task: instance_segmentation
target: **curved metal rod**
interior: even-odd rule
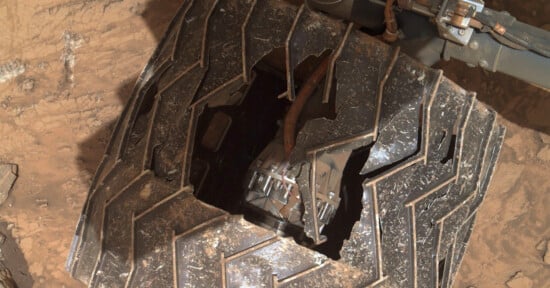
[[[326,56],[302,86],[299,92],[287,113],[284,120],[283,133],[284,147],[286,159],[288,160],[295,145],[296,129],[296,125],[299,117],[305,105],[327,72],[332,56]]]

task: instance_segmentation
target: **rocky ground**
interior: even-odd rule
[[[6,262],[21,287],[81,287],[80,283],[71,279],[63,267],[91,177],[106,145],[115,120],[130,93],[135,80],[182,0],[0,0],[0,144],[0,163],[18,163],[19,177],[11,194],[0,208],[0,233],[14,239],[22,254],[13,253]],[[478,97],[499,112],[500,120],[508,129],[499,164],[485,202],[481,208],[472,238],[456,282],[456,287],[550,287],[550,255],[546,255],[550,235],[550,93],[502,75],[490,74],[452,61],[440,65],[450,77],[468,89],[478,92]],[[521,20],[539,26],[547,24],[550,7],[546,0],[516,1],[487,1],[488,6],[509,10]]]

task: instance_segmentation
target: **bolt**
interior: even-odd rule
[[[483,68],[487,68],[489,65],[487,61],[485,60],[481,60],[479,63],[479,65]]]
[[[464,36],[466,32],[464,29],[459,29],[458,32],[459,35]]]
[[[474,50],[477,50],[479,47],[479,43],[476,41],[472,41],[471,43],[470,41],[469,47]]]

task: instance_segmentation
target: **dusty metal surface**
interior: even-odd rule
[[[24,257],[19,244],[13,236],[12,230],[14,228],[12,224],[0,223],[0,287],[4,288],[31,287],[35,283],[29,272],[28,264]]]
[[[55,0],[49,2],[31,3],[25,8],[13,1],[4,1],[0,7],[9,13],[0,20],[8,29],[0,42],[1,64],[19,58],[26,72],[1,84],[1,129],[5,132],[0,149],[2,161],[19,163],[23,169],[17,184],[2,209],[2,219],[14,224],[13,232],[24,251],[37,287],[61,286],[80,287],[63,271],[63,264],[69,249],[71,235],[89,184],[89,173],[96,168],[112,129],[111,121],[117,117],[135,79],[135,75],[142,67],[163,31],[175,11],[176,1],[133,1],[114,2],[104,8],[108,1],[93,1],[81,6],[71,2]],[[500,163],[486,200],[482,206],[458,281],[457,286],[501,286],[518,271],[536,287],[545,285],[549,275],[541,259],[544,250],[537,245],[548,236],[545,229],[548,218],[544,195],[547,190],[548,158],[548,121],[544,111],[548,111],[547,92],[502,75],[496,75],[454,64],[444,68],[463,86],[478,92],[478,97],[502,113],[500,120],[509,127]],[[520,2],[516,1],[486,1],[488,6],[510,11],[521,20],[540,26],[544,23],[548,8],[543,1]],[[64,76],[63,62],[59,61],[65,46],[63,35],[66,29],[78,34],[85,40],[74,51],[73,85],[59,93],[57,84]],[[292,16],[292,6],[276,15],[282,19]],[[34,90],[25,90],[23,83],[30,78],[34,80]],[[36,199],[49,201],[48,207],[40,208]],[[262,19],[251,17],[249,24],[254,21],[265,24]],[[253,14],[262,14],[261,9],[254,9]]]
[[[193,2],[183,6],[171,29],[146,68],[131,100],[131,105],[115,136],[105,163],[115,163],[98,174],[78,229],[70,268],[74,276],[93,287],[104,285],[137,287],[148,286],[202,285],[209,282],[232,286],[264,283],[282,285],[315,278],[323,268],[340,277],[324,278],[319,285],[328,287],[349,282],[352,286],[379,285],[389,286],[434,285],[450,286],[462,256],[478,203],[485,192],[485,184],[499,148],[487,151],[486,147],[499,147],[502,133],[494,123],[494,113],[482,107],[466,92],[441,76],[441,72],[424,67],[410,58],[343,23],[321,16],[302,5],[287,25],[285,41],[286,83],[258,70],[250,78],[248,65],[277,48],[277,42],[254,53],[256,44],[266,41],[246,34],[257,1],[225,0],[203,5]],[[276,106],[279,86],[285,88],[288,99],[294,99],[295,70],[306,58],[334,50],[334,58],[327,62],[328,72],[321,99],[335,102],[335,119],[320,118],[309,120],[299,131],[288,169],[296,192],[292,203],[283,182],[287,167],[277,159],[277,147],[260,157],[251,172],[260,172],[250,188],[262,197],[248,198],[251,204],[300,227],[314,244],[339,245],[322,233],[350,195],[340,191],[345,168],[354,150],[373,144],[363,166],[366,175],[355,184],[363,186],[361,217],[343,225],[352,226],[349,240],[343,244],[343,261],[328,260],[320,253],[301,246],[290,240],[271,236],[263,242],[255,234],[275,234],[226,214],[220,209],[203,203],[194,197],[228,210],[238,203],[244,175],[254,154],[245,150],[262,151],[255,141],[271,140],[263,131],[276,120]],[[203,37],[195,39],[191,55],[173,53],[180,43],[188,13],[201,14]],[[265,15],[276,15],[290,7],[274,0]],[[423,200],[446,198],[438,205],[420,206]],[[437,196],[439,191],[454,190],[451,197]],[[428,237],[431,244],[417,243],[418,237]],[[186,255],[204,249],[205,256]],[[434,221],[438,223],[437,229],[424,228]],[[268,95],[263,85],[273,85]],[[270,111],[261,109],[271,101]],[[185,258],[174,256],[186,252]],[[180,261],[200,261],[194,264]]]

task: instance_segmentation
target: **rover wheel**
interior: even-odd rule
[[[74,277],[93,287],[246,287],[283,286],[306,287],[450,287],[468,241],[477,210],[484,197],[505,131],[495,120],[495,113],[476,101],[474,93],[467,92],[443,76],[441,71],[431,69],[356,29],[353,25],[317,13],[305,7],[274,0],[187,0],[177,14],[166,35],[139,78],[130,101],[121,116],[91,188],[76,233],[67,266]],[[321,75],[295,121],[287,122],[288,113],[312,78]],[[295,142],[290,153],[284,149],[288,122],[297,133],[289,133]]]

